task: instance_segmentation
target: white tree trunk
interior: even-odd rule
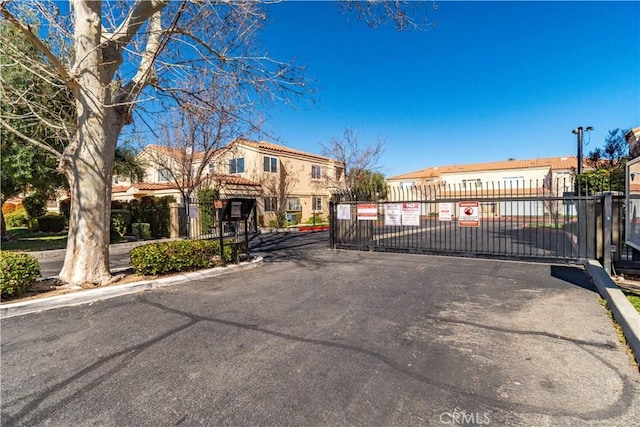
[[[116,109],[111,106],[110,77],[105,70],[100,42],[101,24],[100,2],[90,2],[75,0],[73,4],[75,15],[75,31],[76,63],[74,67],[77,71],[75,92],[77,108],[78,128],[75,140],[67,148],[60,167],[69,180],[71,196],[68,242],[64,264],[59,276],[60,280],[73,284],[103,284],[110,278],[108,249],[110,234],[110,208],[112,171],[116,142],[124,123]]]

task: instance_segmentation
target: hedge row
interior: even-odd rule
[[[133,248],[130,253],[131,263],[136,273],[146,275],[158,275],[181,272],[214,267],[220,264],[220,249],[219,242],[210,240],[183,240],[179,241],[153,243]],[[232,260],[237,246],[230,244],[224,246],[224,259],[227,263]],[[245,247],[238,247],[236,250],[243,251]]]
[[[40,269],[38,261],[33,256],[24,253],[6,252],[0,252],[0,269],[2,276],[0,282],[0,292],[2,295],[17,296],[23,293],[32,287],[36,280],[40,275]]]

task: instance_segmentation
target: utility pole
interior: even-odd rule
[[[577,174],[580,175],[582,174],[583,164],[583,133],[586,132],[592,131],[595,129],[590,126],[583,128],[581,125],[571,132],[577,135],[577,159],[578,163],[577,168]]]

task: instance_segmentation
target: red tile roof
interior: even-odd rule
[[[255,141],[243,138],[237,138],[231,143],[246,145],[260,149],[303,156],[313,158],[324,161],[334,161],[336,160],[327,157],[316,154],[294,149],[285,146],[279,145],[264,141]]]
[[[525,169],[542,167],[546,167],[555,170],[567,170],[577,167],[577,159],[574,155],[573,156],[557,157],[501,161],[470,164],[440,166],[432,167],[388,178],[388,180],[437,178],[446,173],[453,173],[476,172],[516,169]]]
[[[140,191],[155,191],[173,189],[178,189],[178,186],[174,182],[158,183],[148,183],[142,182],[140,183],[136,183],[129,185],[118,185],[112,187],[112,193],[122,193],[126,192],[132,187]],[[261,184],[240,176],[219,174],[213,175],[206,174],[201,180],[202,181],[210,180],[213,181],[218,181],[223,185],[255,186],[260,186]]]

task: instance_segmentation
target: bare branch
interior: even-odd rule
[[[35,34],[31,31],[30,27],[20,22],[6,7],[6,1],[2,1],[0,4],[0,13],[16,28],[29,39],[31,43],[41,51],[53,65],[59,75],[70,88],[73,82],[71,77],[56,55],[54,55],[44,42]]]

